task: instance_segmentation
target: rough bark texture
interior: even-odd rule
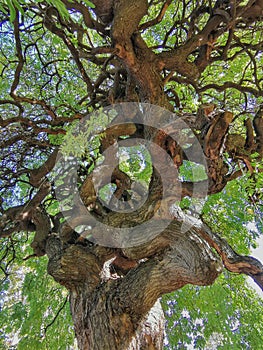
[[[195,114],[180,113],[180,119],[190,127],[197,140],[188,148],[182,148],[175,140],[180,132],[175,120],[170,120],[170,135],[151,126],[144,126],[137,118],[139,111],[130,111],[129,124],[108,127],[100,141],[100,153],[106,152],[108,147],[114,146],[105,160],[92,170],[97,160],[87,159],[89,170],[85,169],[80,188],[81,203],[75,200],[73,208],[65,213],[65,223],[61,212],[51,216],[45,209],[49,201],[55,201],[54,186],[49,176],[58,158],[58,148],[51,144],[48,137],[65,134],[69,124],[87,115],[89,111],[121,102],[147,102],[172,111],[179,108],[181,96],[169,86],[169,82],[191,86],[199,97],[205,92],[214,89],[219,92],[234,89],[247,96],[262,97],[256,62],[252,58],[255,81],[247,83],[245,74],[239,83],[230,82],[202,85],[202,73],[214,62],[231,60],[236,54],[228,58],[228,49],[237,47],[242,52],[258,51],[257,44],[243,42],[233,31],[259,24],[262,17],[262,1],[250,1],[245,5],[240,1],[214,1],[197,3],[186,17],[178,17],[163,36],[159,46],[150,46],[143,33],[161,22],[172,1],[164,1],[156,18],[147,18],[155,3],[144,0],[93,0],[94,10],[77,1],[62,0],[68,10],[81,17],[79,22],[62,16],[56,7],[45,1],[29,5],[25,12],[30,10],[40,23],[42,34],[52,35],[63,44],[68,53],[66,62],[72,61],[75,76],[83,82],[82,92],[75,94],[79,107],[86,105],[85,112],[79,112],[66,101],[52,107],[52,98],[46,101],[41,97],[19,93],[20,80],[26,67],[27,48],[22,43],[22,19],[17,11],[12,33],[16,44],[16,69],[10,89],[10,99],[0,100],[1,105],[12,107],[17,113],[16,117],[0,118],[0,124],[3,129],[1,145],[7,160],[17,151],[17,165],[11,169],[3,160],[4,187],[9,188],[11,178],[15,185],[19,176],[26,176],[31,190],[25,203],[1,211],[1,237],[10,237],[17,231],[35,231],[32,245],[34,256],[48,255],[48,272],[59,283],[69,289],[71,309],[79,350],[115,350],[163,349],[164,317],[158,300],[163,294],[182,288],[185,284],[211,285],[225,267],[231,272],[249,274],[263,290],[263,266],[255,259],[238,255],[219,235],[214,233],[201,221],[179,214],[168,215],[160,206],[163,184],[159,172],[154,168],[149,185],[149,195],[143,206],[129,214],[107,209],[98,199],[93,179],[98,177],[103,185],[109,177],[116,189],[111,201],[112,205],[119,200],[125,207],[132,185],[132,179],[117,166],[110,173],[110,163],[118,161],[118,143],[123,135],[130,140],[140,137],[154,143],[164,150],[177,171],[190,152],[194,155],[199,144],[207,164],[207,180],[195,183],[170,176],[171,194],[164,199],[167,208],[174,201],[193,194],[199,198],[222,191],[226,184],[246,171],[254,172],[251,155],[257,151],[257,160],[263,160],[263,127],[262,106],[258,106],[253,118],[245,121],[246,136],[228,132],[236,117],[232,112],[218,109],[213,103],[201,104]],[[48,84],[56,75],[58,82],[56,88],[59,96],[60,83],[64,78],[55,65],[53,75],[46,68],[61,60],[57,57],[44,65],[45,57],[37,49],[43,72],[48,72]],[[156,228],[162,220],[169,222],[158,235],[154,235],[154,226],[139,232],[136,227],[154,216]],[[119,227],[134,229],[127,238],[131,245],[115,248]],[[31,156],[31,148],[36,150],[35,156],[46,160],[35,170],[22,162]],[[176,2],[175,16],[186,12],[189,4]],[[178,36],[177,25],[184,34],[172,45],[167,43],[170,35]],[[161,155],[154,149],[151,154],[153,164]],[[21,127],[10,137],[8,128],[17,125]],[[109,244],[104,246],[95,243],[106,236]],[[88,227],[80,236],[75,229],[81,225]],[[164,112],[156,116],[156,125],[163,122]],[[97,41],[94,47],[90,30],[96,31]],[[111,234],[102,230],[99,222],[111,228]],[[99,68],[100,73],[88,71],[91,64]],[[32,106],[27,118],[23,115],[25,106]],[[142,235],[150,238],[139,245]],[[87,218],[83,203],[92,215]],[[30,116],[36,108],[37,112],[31,121]],[[44,82],[39,91],[45,90]],[[230,157],[233,167],[228,166]],[[223,35],[226,39],[217,42]],[[47,138],[41,140],[43,133]]]
[[[139,248],[125,251],[125,257],[131,257],[138,262],[138,266],[133,268],[126,274],[118,277],[113,266],[116,255],[108,250],[103,253],[109,257],[102,267],[100,261],[102,255],[101,248],[95,249],[78,245],[63,248],[60,241],[55,237],[50,238],[47,245],[47,253],[49,257],[48,271],[58,282],[66,286],[70,291],[71,310],[73,317],[78,344],[81,349],[130,349],[140,348],[151,349],[161,349],[162,343],[161,329],[164,325],[160,317],[160,308],[155,304],[161,295],[180,288],[188,283],[203,285],[211,284],[222,270],[222,266],[219,259],[213,254],[208,244],[198,236],[196,231],[192,229],[185,233],[181,232],[181,224],[174,220],[161,235],[145,246],[145,249]],[[54,251],[54,241],[57,247]],[[158,255],[153,253],[158,249]],[[143,332],[147,328],[149,332]]]

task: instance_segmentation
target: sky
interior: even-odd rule
[[[260,260],[263,265],[263,235],[262,235],[258,238],[257,242],[259,246],[255,249],[251,251],[251,256],[252,256]],[[263,299],[263,291],[261,291],[261,290],[253,280],[249,277],[249,282],[252,286],[259,294]]]

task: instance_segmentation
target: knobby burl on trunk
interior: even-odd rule
[[[143,246],[123,249],[113,249],[96,246],[74,245],[63,245],[59,237],[50,237],[48,241],[47,252],[49,259],[48,271],[59,283],[64,285],[70,290],[71,300],[71,308],[78,342],[81,349],[106,349],[151,348],[162,349],[162,334],[159,327],[154,329],[157,334],[149,332],[148,337],[140,339],[141,343],[140,347],[132,347],[132,340],[146,319],[147,315],[162,294],[167,293],[182,287],[188,283],[199,285],[211,284],[222,270],[222,265],[205,240],[201,238],[198,232],[193,228],[182,234],[181,223],[175,219],[159,236]],[[160,317],[160,310],[154,306]],[[129,268],[134,261],[134,267]],[[104,263],[108,260],[111,264]]]

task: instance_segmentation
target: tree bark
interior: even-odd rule
[[[45,179],[57,161],[56,148],[38,169],[28,170],[29,184],[39,191],[24,205],[8,209],[4,212],[0,226],[3,230],[0,235],[6,237],[19,230],[35,230],[36,234],[31,245],[35,255],[49,255],[48,272],[59,283],[67,288],[70,294],[70,302],[75,331],[80,350],[114,349],[118,350],[163,349],[164,317],[159,300],[162,295],[177,290],[187,284],[211,285],[221,272],[223,265],[231,272],[249,274],[263,290],[263,267],[256,259],[239,255],[219,236],[192,218],[156,216],[154,223],[143,231],[136,232],[136,225],[144,223],[159,211],[163,187],[157,171],[153,168],[149,190],[149,195],[143,206],[129,214],[106,210],[98,201],[92,178],[98,175],[102,184],[107,176],[118,187],[114,195],[120,199],[125,191],[130,190],[132,180],[117,167],[109,174],[111,162],[118,162],[117,147],[110,157],[88,174],[80,190],[80,197],[84,204],[94,215],[92,223],[86,222],[85,211],[73,216],[65,223],[60,222],[61,215],[56,226],[51,224],[51,216],[45,212],[43,202],[48,195],[53,196],[50,183]],[[227,57],[228,43],[224,49],[216,50],[218,37],[233,27],[237,14],[253,22],[259,14],[254,5],[258,6],[258,1],[246,8],[238,6],[232,14],[230,8],[222,3],[223,8],[217,8],[217,1],[210,10],[207,22],[198,29],[194,18],[207,12],[206,7],[200,6],[183,22],[186,27],[187,38],[171,47],[166,45],[164,40],[160,51],[147,45],[143,30],[160,22],[167,8],[172,2],[167,0],[156,19],[142,23],[152,3],[145,0],[94,0],[96,19],[84,2],[62,0],[68,9],[74,9],[83,16],[84,27],[60,15],[59,10],[48,2],[39,4],[38,17],[43,16],[43,27],[62,40],[72,57],[89,94],[78,101],[80,106],[89,99],[87,109],[125,101],[148,102],[173,111],[165,86],[170,80],[191,84],[198,94],[213,88],[220,92],[233,87],[259,97],[263,94],[248,84],[240,85],[233,82],[200,86],[197,80],[213,59]],[[201,107],[191,122],[196,141],[188,152],[196,152],[197,144],[202,148],[208,167],[206,180],[198,183],[184,182],[170,176],[168,180],[174,187],[169,200],[174,202],[178,191],[182,197],[193,195],[194,189],[199,188],[195,195],[203,197],[207,194],[220,192],[229,181],[240,174],[240,170],[232,174],[222,155],[225,146],[234,164],[236,155],[251,168],[246,156],[256,151],[260,160],[263,154],[263,126],[262,105],[253,121],[246,122],[247,140],[237,148],[228,136],[229,126],[234,118],[233,113],[218,111],[212,105]],[[54,111],[60,110],[39,99],[18,95],[20,78],[26,62],[26,50],[21,43],[18,11],[14,24],[14,34],[18,62],[11,88],[12,102],[3,99],[1,103],[13,103],[19,110],[19,117],[0,120],[0,125],[4,127],[17,122],[32,128],[37,143],[39,133],[52,134],[65,134],[67,130],[56,128],[82,117],[76,111],[72,117],[58,117]],[[101,140],[100,153],[104,153],[110,145],[117,144],[120,137],[143,137],[149,142],[155,143],[169,155],[176,169],[182,165],[187,152],[162,130],[157,130],[135,120],[137,113],[130,112],[130,124],[109,127]],[[51,120],[46,128],[28,118],[24,118],[22,104],[39,105]],[[80,38],[85,31],[90,42],[88,28],[96,30],[98,35],[106,36],[107,45],[102,47],[86,46]],[[115,248],[114,241],[117,228],[135,228],[126,238],[131,245]],[[101,73],[94,83],[86,68],[90,61],[100,66]],[[74,229],[82,224],[91,225],[86,235],[80,236]],[[167,226],[156,235],[152,233],[162,219],[167,221]],[[156,116],[155,125],[161,125],[166,116],[166,112],[161,112]],[[88,237],[106,239],[109,245],[104,247]],[[103,231],[96,221],[111,227],[110,233]],[[169,121],[173,134],[178,134],[182,131]],[[82,29],[82,34],[73,39],[76,28]],[[159,152],[152,151],[152,160],[160,158]],[[6,141],[7,146],[17,140],[11,138]],[[242,41],[240,53],[244,51],[246,43]],[[234,41],[238,48],[238,34]],[[111,53],[112,57],[98,55]],[[193,28],[187,24],[192,20]],[[141,242],[143,236],[149,238]]]
[[[186,233],[182,228],[182,224],[175,220],[158,236],[148,244],[122,251],[123,259],[137,260],[137,267],[131,268],[127,274],[117,274],[114,265],[114,261],[120,252],[115,249],[104,248],[92,246],[76,245],[65,245],[57,236],[50,236],[47,245],[47,253],[49,258],[48,271],[57,281],[65,286],[70,292],[70,301],[76,336],[80,350],[93,349],[162,349],[164,323],[158,300],[161,295],[178,289],[189,283],[200,285],[211,284],[223,270],[219,259],[215,256],[206,241],[199,237],[196,230],[191,228]]]

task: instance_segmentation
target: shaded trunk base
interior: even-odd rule
[[[163,344],[165,325],[165,321],[163,312],[159,299],[154,305],[149,312],[138,324],[135,329],[136,322],[132,322],[131,317],[127,314],[116,315],[116,311],[112,307],[106,300],[102,300],[93,309],[90,300],[85,300],[85,292],[83,295],[71,293],[71,310],[73,318],[75,330],[79,350],[159,350],[163,349]],[[119,339],[122,339],[121,344]]]

